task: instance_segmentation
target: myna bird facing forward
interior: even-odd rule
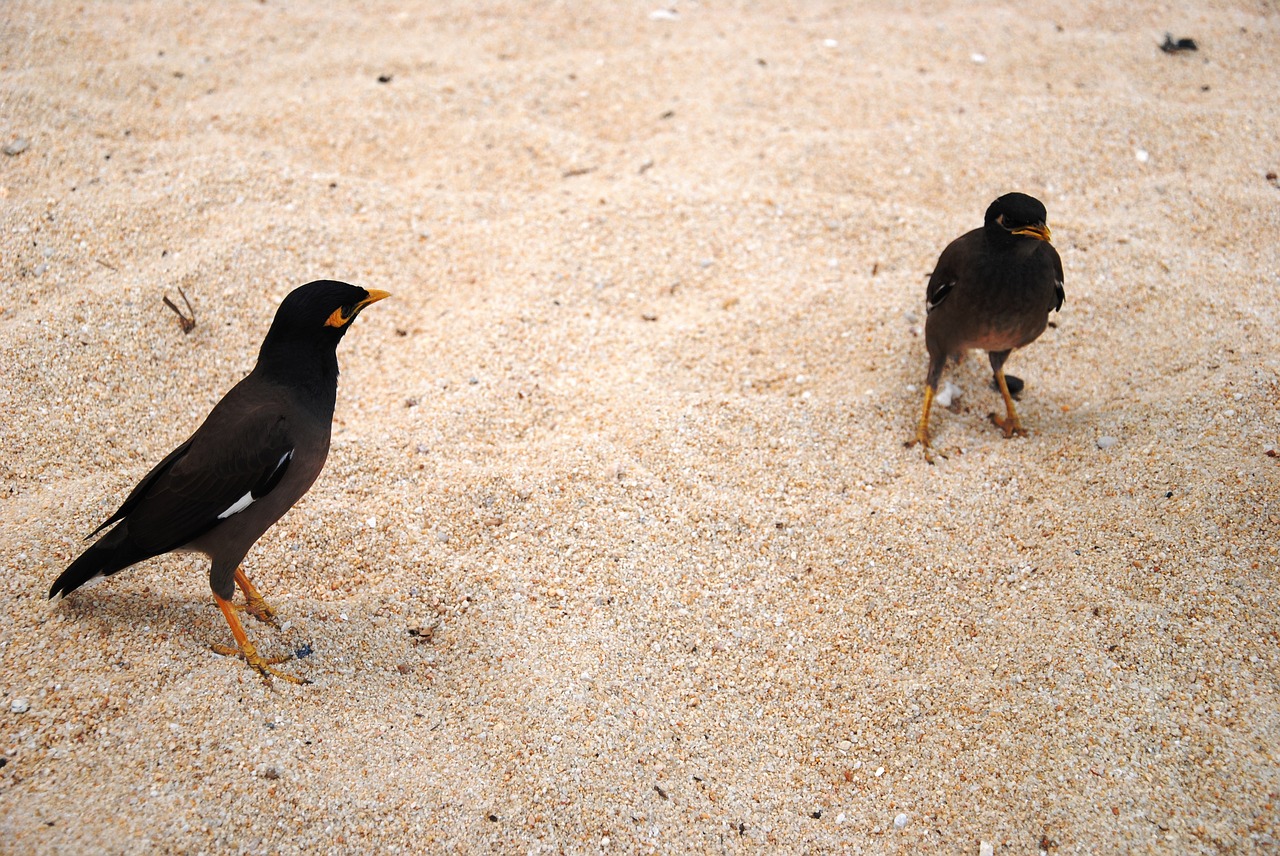
[[[1061,309],[1064,299],[1063,268],[1058,254],[1051,244],[1045,206],[1033,197],[1017,192],[1001,196],[988,207],[983,226],[952,241],[942,252],[927,285],[926,344],[930,359],[923,407],[914,442],[923,445],[926,460],[933,463],[928,434],[929,414],[947,358],[959,360],[968,349],[979,348],[987,351],[996,384],[1003,397],[1008,415],[1002,420],[992,413],[991,420],[1003,430],[1006,438],[1027,433],[1017,417],[1009,383],[1021,390],[1021,382],[1014,378],[1006,379],[1003,368],[1011,351],[1034,341],[1046,329],[1049,312]]]
[[[88,537],[112,527],[67,568],[51,586],[49,597],[66,595],[95,577],[109,576],[146,559],[173,551],[195,551],[211,558],[210,583],[215,600],[229,624],[238,647],[214,646],[219,653],[240,655],[269,681],[271,673],[295,683],[305,682],[271,667],[290,658],[263,658],[248,639],[232,602],[237,584],[246,596],[243,608],[262,621],[275,625],[274,613],[239,566],[250,547],[307,492],[320,473],[328,454],[338,379],[337,345],[361,309],[390,295],[334,281],[315,281],[297,288],[284,299],[262,344],[254,370],[227,393],[192,436],[169,454],[140,481],[117,511]]]

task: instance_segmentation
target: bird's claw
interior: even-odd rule
[[[932,447],[927,438],[928,437],[917,437],[903,443],[904,447],[909,448],[919,445],[922,447],[925,461],[932,466],[935,462],[934,457],[936,456],[945,459],[949,457],[945,452],[939,451]]]
[[[1009,439],[1015,436],[1024,437],[1029,436],[1029,432],[1024,428],[1016,417],[1002,419],[992,412],[989,417],[993,424],[1002,429],[1005,438]]]
[[[249,613],[258,620],[269,625],[278,630],[280,626],[275,610],[261,597],[246,596],[246,603],[234,606],[237,610]]]
[[[272,676],[278,677],[293,684],[302,685],[310,684],[311,681],[297,677],[273,668],[274,665],[286,662],[295,659],[292,655],[287,655],[272,657],[262,657],[252,645],[248,645],[246,650],[237,647],[214,644],[210,646],[214,652],[224,656],[237,656],[245,660],[247,664],[253,668],[270,684]]]

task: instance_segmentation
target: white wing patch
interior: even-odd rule
[[[224,511],[218,515],[218,519],[225,519],[245,509],[254,502],[254,497],[251,490],[245,494]]]
[[[940,284],[940,285],[931,298],[926,300],[926,314],[930,313],[945,300],[956,283],[952,281]]]
[[[255,495],[252,488],[216,517],[220,520],[226,519],[242,511],[251,505],[259,496]],[[261,485],[264,495],[274,487],[282,468],[293,458],[294,449],[289,449],[280,458],[268,479],[265,485]]]

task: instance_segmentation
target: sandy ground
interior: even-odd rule
[[[0,252],[0,540],[7,583],[0,596],[0,852],[766,852],[995,853],[1268,853],[1280,851],[1279,458],[1280,187],[1280,18],[1272,2],[1206,2],[1198,12],[1116,2],[1063,2],[1046,18],[1022,4],[722,3],[39,3],[0,4],[0,145]],[[246,569],[288,622],[281,633],[251,621],[248,632],[267,653],[313,652],[285,667],[312,685],[271,685],[208,646],[231,641],[197,556],[154,559],[50,609],[47,587],[133,486],[250,367],[280,297],[310,278],[340,278],[395,294],[364,314],[344,343],[333,451],[317,487],[252,550]],[[986,419],[1000,405],[981,354],[947,373],[964,395],[933,418],[939,465],[906,448],[923,393],[923,284],[941,248],[1012,188],[1043,198],[1065,266],[1067,301],[1052,330],[1011,360],[1031,438],[1006,442]],[[187,336],[161,301],[184,289],[199,323]],[[1162,54],[1164,31],[1199,40],[1198,53]]]

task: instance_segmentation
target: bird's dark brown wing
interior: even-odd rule
[[[960,279],[962,259],[968,254],[980,250],[980,246],[982,234],[980,229],[967,233],[948,244],[940,255],[934,270],[930,276],[926,290],[926,299],[927,311],[931,312],[945,300]]]
[[[931,312],[945,300],[955,286],[956,277],[944,273],[940,275],[936,269],[930,278],[926,294],[926,312]]]
[[[291,462],[293,447],[288,420],[278,402],[269,400],[249,401],[235,389],[219,403],[192,437],[162,461],[135,489],[112,520],[127,519],[131,540],[141,549],[154,555],[181,547],[270,492],[277,485]]]
[[[1055,249],[1052,253],[1056,276],[1055,283],[1056,300],[1055,311],[1060,311],[1065,301],[1064,274],[1061,258]]]
[[[158,479],[163,476],[176,461],[185,455],[192,441],[189,439],[171,452],[148,473],[134,488],[124,502],[114,514],[95,529],[86,539],[92,538],[112,525],[125,518],[138,504]]]

